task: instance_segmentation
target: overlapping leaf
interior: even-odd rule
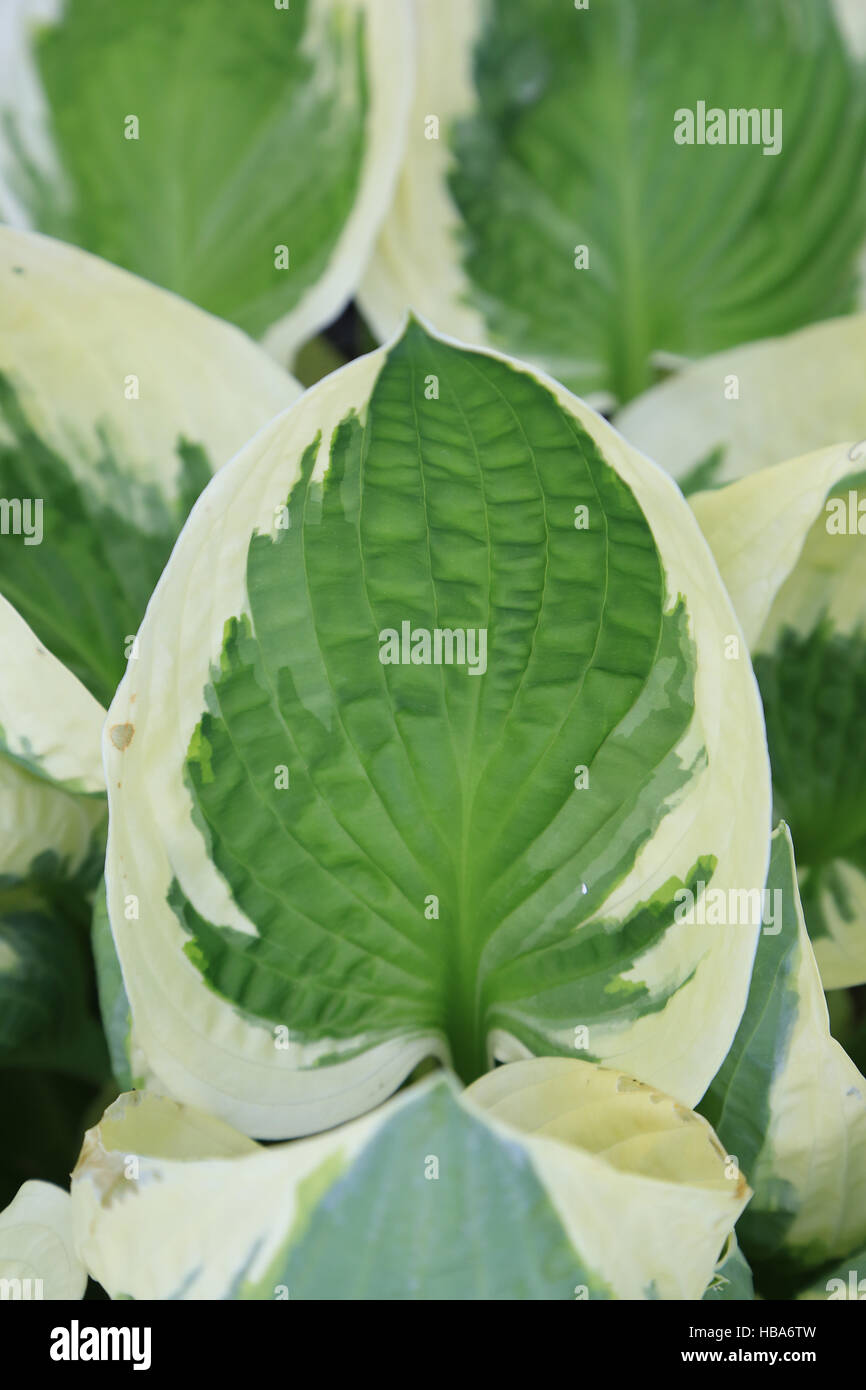
[[[258,1299],[399,1300],[699,1298],[749,1189],[726,1178],[724,1156],[709,1126],[674,1101],[621,1075],[573,1060],[539,1060],[502,1068],[461,1095],[446,1076],[412,1088],[364,1119],[300,1143],[262,1148],[202,1113],[146,1093],[121,1097],[88,1135],[73,1180],[76,1241],[88,1268],[113,1296]],[[546,1128],[522,1117],[540,1107],[545,1110]]]
[[[866,232],[866,111],[861,62],[842,38],[830,0],[733,0],[703,4],[697,18],[692,0],[610,0],[580,8],[554,0],[419,0],[418,79],[402,180],[363,287],[363,306],[381,337],[392,331],[408,303],[468,341],[488,342],[542,365],[568,385],[607,403],[627,401],[653,383],[655,363],[692,358],[850,310],[858,299],[857,265]],[[674,134],[691,112],[693,144],[679,143]]]
[[[145,5],[104,0],[62,0],[47,11],[42,0],[11,0],[0,21],[0,212],[6,219],[72,242],[175,292],[258,336],[270,329],[272,345],[284,356],[330,318],[351,294],[388,201],[402,146],[410,71],[408,6],[381,0],[292,0],[292,5],[238,4],[233,0],[153,0]]]

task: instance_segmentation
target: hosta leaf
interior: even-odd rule
[[[621,1075],[573,1060],[539,1061],[502,1068],[461,1095],[447,1077],[437,1076],[403,1093],[373,1114],[313,1139],[263,1149],[200,1112],[146,1092],[120,1098],[87,1137],[72,1181],[77,1244],[92,1273],[113,1296],[315,1300],[509,1300],[644,1298],[698,1298],[712,1271],[714,1260],[749,1192],[725,1177],[724,1156],[708,1125],[668,1098]],[[522,1123],[522,1104],[546,1107],[546,1130]]]
[[[627,438],[672,473],[687,491],[715,486],[842,441],[866,439],[866,314],[858,314],[817,324],[783,337],[732,348],[689,366],[639,397],[616,416],[616,425]],[[709,462],[702,478],[696,471]]]
[[[410,68],[408,8],[381,0],[292,0],[291,5],[239,4],[234,0],[153,0],[145,5],[104,0],[64,0],[47,18],[41,0],[18,0],[4,17],[0,94],[0,210],[6,219],[80,245],[240,325],[256,337],[270,330],[271,346],[286,354],[332,317],[352,292],[387,204],[402,147]]]
[[[413,321],[394,343],[317,384],[216,477],[182,534],[140,632],[140,649],[110,710],[107,726],[129,729],[124,748],[106,738],[112,817],[107,872],[109,910],[139,1040],[150,1065],[176,1097],[208,1107],[261,1138],[309,1132],[363,1111],[394,1089],[423,1056],[449,1057],[465,1080],[499,1059],[549,1052],[611,1060],[690,1103],[702,1093],[732,1039],[745,998],[759,921],[719,932],[674,920],[676,893],[761,887],[766,873],[769,807],[766,751],[754,683],[731,609],[694,518],[672,483],[581,402],[515,363],[438,338]],[[419,633],[409,664],[388,662],[405,631]]]
[[[755,1191],[738,1227],[738,1236],[763,1292],[796,1288],[807,1274],[863,1243],[866,1232],[866,1081],[830,1033],[825,1000],[800,905],[790,834],[783,823],[773,837],[765,910],[765,927],[760,939],[747,1007],[731,1050],[700,1106]]]
[[[623,403],[652,384],[655,362],[705,354],[854,308],[857,291],[857,262],[866,231],[866,107],[861,64],[845,46],[828,0],[708,0],[696,20],[693,0],[608,0],[581,8],[555,0],[419,0],[418,79],[402,179],[363,287],[362,306],[381,337],[391,332],[407,302],[467,340],[492,343],[541,364],[574,389]],[[675,132],[687,132],[684,113],[692,113],[694,144],[678,143]]]
[[[103,262],[46,238],[0,228],[0,540],[0,591],[14,603],[44,645],[69,667],[98,699],[107,704],[131,654],[137,625],[185,516],[209,476],[251,435],[300,393],[297,385],[239,332]]]
[[[694,510],[710,543],[748,639],[765,708],[777,813],[789,822],[795,848],[806,920],[826,989],[866,982],[866,750],[862,735],[866,701],[866,451],[857,445],[833,448],[765,470],[693,499]]]
[[[12,1202],[0,1215],[0,1298],[21,1300],[37,1299],[54,1300],[82,1299],[88,1276],[75,1251],[72,1233],[72,1211],[68,1193],[49,1183],[31,1180],[23,1184]]]

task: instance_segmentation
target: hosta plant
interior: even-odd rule
[[[830,1295],[866,1280],[866,1081],[833,1037],[808,930],[810,876],[784,823],[776,831],[757,638],[798,582],[835,616],[838,585],[819,530],[826,501],[854,490],[849,444],[779,466],[790,506],[774,528],[765,524],[775,469],[687,499],[666,471],[540,368],[452,339],[412,316],[388,343],[303,394],[247,338],[125,274],[115,283],[149,308],[163,372],[152,366],[153,413],[137,417],[119,367],[93,379],[87,352],[66,360],[64,400],[39,354],[20,350],[0,457],[12,477],[64,478],[77,540],[111,551],[112,518],[141,586],[125,590],[126,566],[108,567],[98,602],[86,544],[76,565],[66,529],[45,524],[39,546],[4,549],[2,629],[16,672],[0,676],[0,810],[30,829],[4,885],[3,1018],[26,1021],[14,1066],[37,1045],[79,954],[69,1038],[94,1037],[84,941],[91,900],[102,1024],[71,1193],[30,1180],[0,1217],[0,1279],[42,1279],[48,1297],[77,1297],[89,1273],[113,1299],[708,1299]],[[58,316],[75,342],[61,286],[121,275],[92,258],[19,233],[4,233],[19,265],[60,265]],[[62,604],[81,582],[91,604],[28,607],[27,550],[41,550]],[[48,320],[47,302],[32,290],[7,327]],[[79,330],[114,333],[110,296]],[[67,905],[52,925],[54,946],[39,956],[48,904]],[[197,392],[201,352],[223,389]],[[183,463],[197,447],[203,468],[185,489]]]

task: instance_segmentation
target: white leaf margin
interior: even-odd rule
[[[446,135],[449,125],[472,112],[477,104],[472,68],[474,46],[483,27],[485,0],[416,0],[413,6],[416,73],[413,101],[407,114],[408,128],[407,153],[388,213],[367,265],[357,296],[361,310],[379,342],[386,342],[398,331],[408,309],[437,314],[450,336],[481,346],[491,346],[482,314],[470,306],[471,287],[459,260],[460,215],[448,191],[447,180],[452,157]],[[419,140],[427,115],[439,120],[439,139],[424,140],[419,155],[412,142]]]
[[[766,626],[779,591],[795,569],[810,531],[818,522],[829,494],[839,482],[866,470],[866,445],[844,443],[795,458],[741,478],[722,488],[695,494],[689,500],[710,546],[752,652],[763,649]]]
[[[23,878],[41,852],[55,852],[73,873],[88,856],[105,815],[105,787],[100,742],[106,712],[75,676],[44,647],[13,606],[0,594],[0,774],[0,877]]]
[[[105,789],[100,740],[106,711],[70,670],[47,650],[11,603],[0,594],[0,650],[4,654],[0,670],[0,755],[10,758],[49,783],[83,795],[102,795]]]
[[[866,369],[866,314],[854,314],[814,324],[781,337],[759,340],[705,357],[639,396],[616,414],[616,426],[634,445],[652,457],[677,479],[682,479],[719,446],[725,453],[713,482],[725,483],[841,442],[866,439],[866,393],[862,390]]]
[[[127,475],[174,498],[180,465],[176,450],[180,438],[203,447],[215,472],[257,431],[303,393],[300,385],[244,333],[173,294],[76,247],[36,233],[0,226],[0,369],[10,377],[30,424],[58,451],[77,478],[95,489],[98,481],[92,461],[105,450],[99,430],[105,434]],[[138,398],[127,398],[127,377],[137,377]],[[0,441],[5,435],[0,417]]]

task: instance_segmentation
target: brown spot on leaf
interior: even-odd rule
[[[130,723],[114,724],[109,730],[109,736],[115,747],[122,751],[128,747],[132,740],[135,730],[135,726]]]
[[[615,1089],[617,1093],[625,1093],[646,1091],[650,1089],[645,1084],[622,1073],[617,1078]]]

